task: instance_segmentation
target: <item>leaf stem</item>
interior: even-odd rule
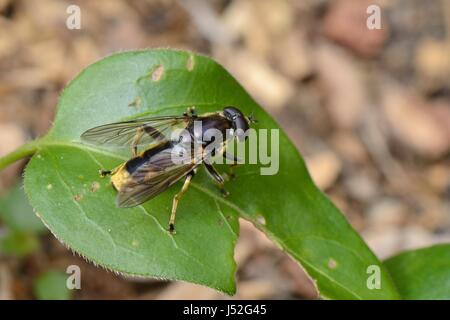
[[[33,155],[38,149],[40,140],[34,140],[25,144],[8,154],[2,157],[0,157],[0,170],[4,169],[4,168],[20,159]]]

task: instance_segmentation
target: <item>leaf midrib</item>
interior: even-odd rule
[[[235,210],[244,218],[252,223],[257,228],[265,233],[275,242],[289,254],[289,255],[297,257],[295,260],[301,260],[301,262],[317,272],[327,279],[358,299],[363,299],[360,296],[332,278],[328,275],[305,260],[301,258],[286,245],[283,240],[276,236],[260,225],[251,218],[251,214],[246,211],[235,204],[227,200],[200,186],[200,185],[192,181],[191,185],[198,190],[201,191],[215,200],[220,202]],[[55,140],[43,140],[38,149],[49,146],[78,148],[84,151],[88,150],[109,157],[124,161],[128,160],[129,158],[122,155],[88,145],[74,142],[61,141]]]
[[[179,246],[174,237],[167,233],[166,229],[164,229],[160,222],[151,214],[148,211],[144,206],[140,205],[138,206],[146,215],[151,217],[161,230],[165,234],[170,238],[174,248],[199,265],[207,268],[214,272],[218,271],[212,265],[202,262],[183,248]],[[120,248],[133,254],[136,254],[142,258],[147,259],[141,253],[131,250],[125,246],[121,245],[108,233],[99,225],[95,221],[88,217],[81,204],[74,200],[72,200],[90,223],[94,224],[96,229],[100,230],[102,233],[107,235],[115,250],[116,248]],[[101,150],[93,148],[83,148],[85,145],[73,143],[61,142],[57,143],[54,142],[50,143],[45,143],[45,146],[74,147],[84,151],[90,150],[108,156],[113,157],[120,160],[123,157],[107,152],[101,152]],[[51,161],[55,168],[57,173],[57,176],[67,193],[72,197],[74,196],[71,189],[60,173],[61,170],[58,168],[58,164],[52,159]],[[102,165],[90,152],[86,152],[98,164]],[[121,271],[125,274],[130,274],[125,271]],[[213,284],[210,284],[214,287],[217,287]]]
[[[308,262],[300,257],[289,249],[289,246],[285,245],[283,240],[275,236],[275,235],[253,220],[251,219],[251,215],[241,208],[233,203],[228,201],[222,197],[220,197],[208,190],[195,183],[192,182],[191,185],[198,190],[199,190],[210,196],[216,200],[221,202],[226,205],[235,210],[244,218],[249,221],[258,229],[266,234],[273,241],[286,251],[290,255],[298,258],[293,260],[301,260],[302,263],[309,266],[309,267],[329,280],[345,290],[350,294],[357,298],[357,299],[362,300],[362,297],[361,297],[344,286]]]

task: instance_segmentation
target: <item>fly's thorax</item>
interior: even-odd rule
[[[207,145],[213,142],[221,142],[226,140],[227,134],[229,135],[229,131],[233,130],[232,123],[220,113],[216,113],[207,116],[195,118],[189,125],[187,129],[190,133],[195,143],[198,143],[203,145]]]

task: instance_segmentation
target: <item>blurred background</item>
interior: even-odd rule
[[[304,156],[315,182],[330,197],[378,256],[383,259],[402,250],[421,247],[450,240],[450,0],[334,0],[212,0],[61,1],[51,0],[29,1],[0,0],[0,157],[30,139],[45,134],[51,125],[60,92],[69,81],[88,65],[113,52],[140,48],[173,47],[210,55],[225,66],[269,113],[275,117]],[[126,299],[229,298],[211,289],[180,282],[133,279],[111,273],[86,262],[57,241],[33,214],[21,187],[21,177],[26,161],[22,161],[0,172],[0,299],[107,299]],[[268,298],[317,299],[315,287],[295,262],[277,248],[249,223],[241,220],[241,234],[235,254],[238,265],[236,298],[253,299]],[[82,289],[69,291],[65,288],[67,266],[76,264],[81,267]],[[67,6],[77,4],[81,10],[81,30],[69,30],[66,26]],[[381,29],[369,30],[366,25],[368,5],[381,6]]]

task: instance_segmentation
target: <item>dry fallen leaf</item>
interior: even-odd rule
[[[266,62],[262,59],[255,56],[244,50],[234,50],[232,53],[222,48],[214,53],[217,58],[259,102],[266,107],[275,111],[283,108],[293,96],[295,92],[293,84],[283,75],[275,70]]]
[[[340,174],[342,165],[340,159],[331,151],[326,150],[310,156],[306,158],[306,164],[314,182],[321,190],[325,190],[332,186]]]
[[[450,140],[448,137],[448,128],[438,120],[430,113],[432,106],[426,103],[421,97],[410,92],[400,87],[389,86],[385,86],[383,94],[383,111],[392,132],[397,139],[420,155],[426,158],[438,158],[447,153],[450,147]]]
[[[450,86],[450,42],[443,41],[439,41],[432,39],[426,38],[416,47],[415,58],[415,67],[418,73],[418,77],[420,81],[419,85],[426,91],[431,92],[436,91],[446,86]]]
[[[211,288],[198,285],[182,282],[173,282],[164,289],[162,290],[160,294],[153,298],[156,300],[200,300],[217,299],[224,296]]]
[[[352,50],[356,53],[364,57],[373,57],[379,54],[389,34],[389,27],[382,13],[381,29],[376,29],[370,30],[367,26],[367,20],[369,16],[366,11],[369,6],[377,3],[377,1],[369,0],[360,0],[356,1],[350,0],[337,0],[331,2],[323,20],[322,29],[323,34],[330,39]]]
[[[325,97],[325,105],[334,125],[340,128],[348,129],[356,127],[359,123],[362,114],[365,110],[368,102],[368,94],[365,85],[365,80],[363,72],[355,62],[353,58],[339,48],[332,45],[323,43],[316,47],[316,63],[318,71],[320,83]]]

